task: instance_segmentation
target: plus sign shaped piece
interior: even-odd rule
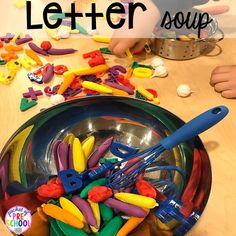
[[[26,98],[31,98],[31,99],[36,101],[38,98],[37,97],[44,94],[41,92],[43,91],[39,90],[33,91],[35,90],[31,87],[27,89],[29,90],[29,92],[23,93],[23,97]]]
[[[14,35],[15,34],[8,33],[4,36],[0,37],[0,40],[6,42],[4,43],[8,43],[13,39]]]

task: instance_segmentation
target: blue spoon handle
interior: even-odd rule
[[[216,124],[224,118],[228,113],[229,112],[227,107],[223,106],[220,106],[213,108],[203,113],[190,121],[181,127],[179,129],[169,136],[163,139],[159,144],[161,144],[164,148],[168,150],[171,149],[177,145],[188,140],[193,138],[203,132],[210,128]]]

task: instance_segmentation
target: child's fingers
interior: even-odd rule
[[[111,42],[109,44],[109,50],[112,51],[113,51],[114,47],[116,46],[119,41],[120,40],[116,38],[112,38]]]
[[[119,57],[125,57],[125,51],[124,47],[125,47],[121,41],[120,39],[112,39],[112,40],[109,45],[109,50],[115,55]]]
[[[145,46],[146,40],[144,39],[145,40],[141,40],[137,43],[135,45],[132,49],[132,51],[134,54],[139,52],[143,50],[144,46]]]
[[[230,7],[226,5],[222,5],[220,6],[216,6],[206,7],[199,9],[203,12],[207,12],[208,14],[215,15],[222,14],[228,12],[230,9]]]
[[[224,91],[221,93],[222,97],[229,98],[227,99],[236,98],[236,90],[227,90],[225,91]]]
[[[136,43],[134,39],[118,39],[118,40],[114,46],[113,47],[111,51],[112,51],[112,53],[119,57],[125,57],[126,55],[126,53],[125,53],[127,49],[132,48],[135,43]]]
[[[228,71],[232,70],[232,66],[228,65],[226,66],[219,66],[215,68],[212,72],[212,74],[225,73],[230,72]]]
[[[220,66],[215,68],[212,72],[210,83],[213,87],[214,86],[215,91],[221,93],[222,97],[229,98],[236,98],[236,66],[234,65],[231,65],[227,66]]]
[[[215,91],[217,92],[221,92],[225,91],[230,90],[232,86],[231,85],[231,84],[227,82],[223,82],[221,83],[217,83],[214,87]]]
[[[228,73],[223,73],[219,74],[213,74],[211,77],[210,81],[210,85],[213,86],[218,83],[225,82],[227,82],[229,78],[229,77]]]
[[[112,53],[118,57],[122,58],[126,57],[126,52],[125,54],[126,48],[126,46],[121,43],[119,43],[113,48]]]

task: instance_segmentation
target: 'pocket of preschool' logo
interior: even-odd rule
[[[17,206],[10,208],[7,212],[5,216],[5,223],[9,230],[18,235],[19,235],[26,231],[30,228],[32,220],[31,212],[27,209],[21,206]]]

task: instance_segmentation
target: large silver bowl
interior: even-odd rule
[[[38,177],[46,178],[57,174],[54,161],[52,157],[52,145],[56,140],[63,139],[68,133],[72,132],[82,140],[91,135],[95,136],[97,146],[108,137],[113,136],[118,140],[129,145],[138,147],[142,150],[152,146],[159,142],[160,139],[175,131],[179,127],[183,125],[183,121],[170,112],[164,109],[147,102],[135,99],[123,97],[105,96],[96,96],[70,101],[64,103],[48,109],[33,117],[19,128],[12,136],[6,144],[0,155],[0,165],[5,174],[0,176],[2,185],[0,189],[1,194],[0,199],[1,199],[8,183],[15,180],[19,181],[25,186],[30,186],[35,182]],[[186,182],[183,181],[178,174],[174,174],[177,187],[177,191],[181,194],[183,193],[191,173],[193,161],[193,148],[199,148],[205,150],[199,138],[180,145],[174,149],[163,154],[162,157],[155,165],[161,162],[165,162],[165,165],[175,165],[181,167],[186,173]],[[206,182],[207,190],[202,201],[199,211],[202,212],[208,199],[211,183],[211,171],[210,164],[203,166],[207,171],[208,182]],[[166,176],[159,172],[153,172],[151,178],[162,179]],[[106,155],[111,156],[110,151]],[[209,161],[207,154],[206,159]]]

